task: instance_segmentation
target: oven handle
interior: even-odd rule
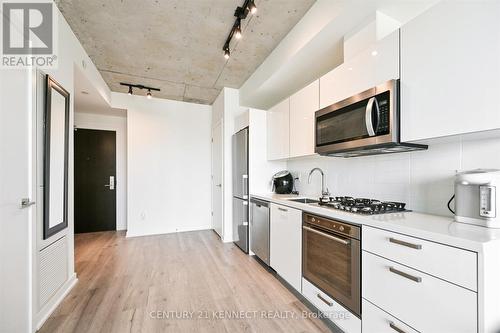
[[[365,115],[365,122],[366,126],[369,136],[375,136],[376,134],[377,129],[374,125],[372,121],[372,116],[374,106],[375,107],[377,118],[377,128],[378,126],[380,116],[379,113],[380,113],[377,100],[376,97],[371,97],[368,101],[366,108]]]
[[[304,226],[302,226],[303,229],[320,235],[328,238],[337,242],[345,245],[349,245],[350,243],[350,241],[325,233],[310,227]]]

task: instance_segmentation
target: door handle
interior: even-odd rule
[[[110,190],[114,190],[115,188],[115,178],[114,176],[110,176],[109,179],[109,184],[106,184],[103,186],[108,187],[109,187]]]
[[[310,227],[304,226],[302,226],[303,229],[317,234],[332,240],[345,245],[349,245],[350,243],[350,241],[322,232]]]
[[[365,122],[367,130],[369,136],[375,136],[376,133],[372,120],[373,107],[375,106],[375,107],[377,111],[377,118],[379,113],[378,109],[378,105],[377,101],[375,97],[371,97],[368,102],[365,113]]]
[[[31,206],[35,204],[37,202],[32,201],[31,202],[29,198],[22,198],[21,203],[21,208],[26,208]]]
[[[222,187],[222,184],[216,184],[217,187]]]
[[[248,198],[248,175],[244,175],[246,174],[242,175],[242,186],[243,198],[246,199]]]

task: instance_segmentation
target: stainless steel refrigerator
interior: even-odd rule
[[[232,154],[233,158],[232,162],[233,186],[233,242],[246,253],[248,253],[249,215],[248,170],[248,127],[233,135],[232,142]]]

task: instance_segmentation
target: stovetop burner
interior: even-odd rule
[[[359,214],[363,214],[367,215],[389,213],[407,211],[405,208],[406,204],[399,202],[392,202],[363,198],[355,198],[347,196],[338,197],[320,198],[318,204],[327,207],[342,210]]]

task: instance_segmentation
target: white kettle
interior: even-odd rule
[[[497,196],[497,187],[500,186],[500,170],[486,169],[479,169],[458,173],[455,178],[455,221],[463,223],[467,223],[492,228],[500,228],[500,218],[498,210],[499,196]]]

